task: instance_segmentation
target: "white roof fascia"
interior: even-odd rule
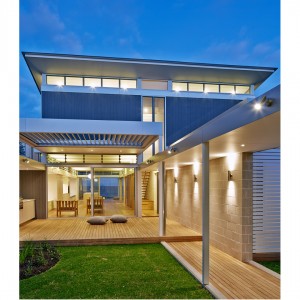
[[[64,119],[20,118],[20,133],[31,132],[61,133],[82,133],[80,134],[89,133],[113,134],[136,135],[155,135],[162,136],[163,131],[162,127],[162,123],[158,122],[123,121],[93,120]]]

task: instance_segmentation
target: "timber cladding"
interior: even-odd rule
[[[40,171],[20,170],[20,196],[25,199],[35,199],[36,208],[36,219],[43,219],[47,218],[47,201],[46,197],[47,193],[46,186],[46,170]]]

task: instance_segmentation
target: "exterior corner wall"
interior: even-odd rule
[[[252,257],[252,153],[239,153],[230,158],[226,157],[212,160],[210,162],[210,240],[212,245],[230,255],[242,261],[249,261]],[[233,180],[228,181],[228,170],[232,170]]]

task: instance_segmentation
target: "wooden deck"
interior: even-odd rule
[[[34,220],[20,226],[20,246],[26,241],[41,241],[46,240],[55,245],[88,245],[111,244],[153,243],[157,243],[163,241],[200,241],[202,238],[200,234],[174,221],[167,220],[167,229],[166,236],[162,237],[159,236],[158,217],[128,218],[128,223],[113,223],[109,221],[104,225],[89,225],[86,218],[63,218],[39,220]]]
[[[280,279],[274,277],[266,272],[246,263],[244,263],[211,246],[210,249],[210,283],[229,299],[280,299]],[[169,245],[193,267],[199,272],[202,273],[202,268],[201,264],[202,260],[202,242],[170,242]]]

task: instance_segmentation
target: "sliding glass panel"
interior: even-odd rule
[[[206,83],[204,89],[205,93],[219,93],[219,85],[207,84]]]
[[[152,97],[143,97],[143,121],[146,122],[152,122]]]
[[[155,108],[154,121],[157,122],[161,122],[163,127],[163,132],[164,134],[164,98],[154,98]],[[159,152],[159,141],[156,141],[155,144],[155,154]],[[162,142],[163,146],[164,144],[164,136],[163,134]],[[164,150],[164,146],[163,147]]]
[[[94,87],[101,87],[101,79],[99,78],[84,78],[84,84],[85,86]]]
[[[129,88],[136,89],[136,80],[129,80],[121,79],[120,82],[121,88],[125,89]]]
[[[64,85],[64,77],[62,76],[47,76],[46,79],[48,85],[56,85],[60,86]]]
[[[183,82],[173,82],[172,85],[172,90],[177,91],[187,91],[187,83]]]
[[[220,92],[222,93],[226,93],[235,94],[235,90],[233,85],[220,85]]]
[[[79,77],[66,77],[66,85],[69,86],[83,86],[83,78]]]
[[[103,77],[102,82],[103,87],[119,88],[119,79],[110,79],[104,78]]]
[[[250,86],[236,86],[236,94],[250,94]]]
[[[188,85],[189,91],[196,92],[202,92],[204,91],[203,84],[197,83],[189,83]]]
[[[132,163],[132,164],[136,163],[136,155],[120,155],[121,157],[121,163]]]

